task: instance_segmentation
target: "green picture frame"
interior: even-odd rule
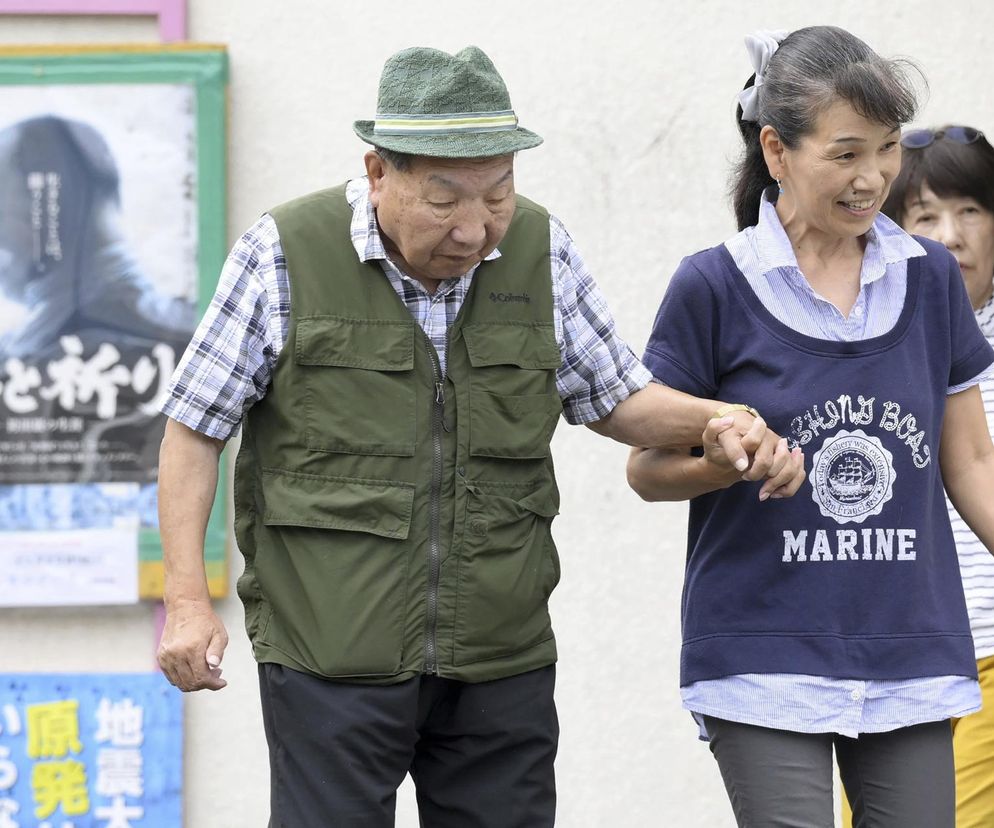
[[[195,242],[184,247],[195,266],[195,287],[190,288],[199,320],[211,300],[227,253],[227,104],[228,62],[225,48],[212,44],[103,46],[0,47],[0,101],[15,88],[57,87],[65,100],[77,95],[108,101],[107,91],[118,90],[128,93],[110,96],[118,101],[108,108],[125,107],[134,96],[153,98],[168,91],[171,100],[189,102],[187,114],[195,134],[189,138],[190,170],[186,177],[192,203],[186,219],[195,229]],[[211,594],[217,598],[226,595],[228,587],[227,548],[228,529],[226,457],[221,462],[216,498],[206,534],[205,560]],[[142,520],[138,530],[138,598],[161,599],[163,584],[162,550],[158,530],[151,519]],[[75,600],[70,603],[105,603],[96,596],[94,601]],[[193,235],[187,226],[185,240]],[[176,360],[182,355],[176,347]],[[153,512],[145,502],[146,512]]]

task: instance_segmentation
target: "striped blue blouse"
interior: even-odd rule
[[[866,681],[791,674],[744,674],[697,682],[681,688],[683,706],[695,714],[703,739],[708,739],[702,715],[760,726],[806,733],[838,733],[849,737],[966,715],[980,709],[980,693],[977,681],[957,675],[892,681]],[[812,289],[799,269],[794,251],[772,203],[764,197],[757,226],[747,228],[724,244],[764,306],[784,324],[808,336],[835,341],[856,341],[882,335],[895,325],[904,304],[908,259],[926,254],[922,246],[887,217],[879,214],[867,236],[857,300],[848,316]],[[981,377],[947,390],[951,393],[963,390],[978,382]]]

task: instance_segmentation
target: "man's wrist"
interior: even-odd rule
[[[167,610],[184,606],[203,604],[212,605],[212,600],[207,581],[206,575],[195,572],[189,575],[180,575],[168,573],[165,578],[162,600]]]

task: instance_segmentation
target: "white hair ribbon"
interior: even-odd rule
[[[762,30],[746,36],[745,43],[755,74],[754,84],[738,93],[738,100],[743,109],[742,120],[757,121],[759,116],[759,88],[764,84],[764,76],[770,60],[772,56],[789,33],[781,30],[773,31]]]

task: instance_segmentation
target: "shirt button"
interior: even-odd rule
[[[856,307],[854,310],[854,314],[857,316],[862,316],[863,312],[863,308],[861,307]]]
[[[850,698],[856,703],[862,699],[863,695],[862,691],[858,689],[853,689],[850,694]]]

